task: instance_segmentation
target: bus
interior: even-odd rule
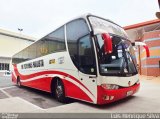
[[[20,87],[25,86],[48,92],[55,95],[56,99],[61,102],[65,102],[69,98],[77,99],[95,104],[105,104],[109,103],[131,96],[139,90],[140,84],[137,70],[136,65],[137,65],[134,47],[134,45],[143,45],[147,49],[146,43],[132,43],[129,39],[126,33],[122,27],[113,22],[113,21],[89,14],[87,14],[80,17],[74,19],[61,26],[52,32],[40,39],[21,51],[15,54],[12,58],[12,62],[13,66],[12,71],[12,81]]]

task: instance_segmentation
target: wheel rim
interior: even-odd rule
[[[57,81],[56,93],[58,98],[60,98],[63,94],[63,88],[60,82],[61,81]]]

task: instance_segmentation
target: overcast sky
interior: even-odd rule
[[[11,31],[18,32],[17,28],[23,28],[23,29],[22,33],[31,36],[38,38],[40,38],[48,33],[52,31],[57,27],[63,24],[69,20],[76,17],[86,13],[90,13],[106,18],[110,19],[115,22],[122,26],[130,25],[133,24],[149,20],[156,19],[155,12],[159,11],[158,2],[158,0],[0,0],[0,28],[2,29],[6,29]]]

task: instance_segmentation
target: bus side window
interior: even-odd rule
[[[84,73],[87,74],[95,74],[96,70],[95,66],[96,68],[95,57],[93,47],[91,39],[89,35],[86,36],[81,38],[78,43],[78,48],[79,54],[78,52],[79,56],[79,70]]]
[[[78,68],[78,46],[77,42],[78,44],[78,39],[87,34],[89,34],[89,30],[88,26],[85,21],[84,19],[77,19],[75,20],[74,20],[68,23],[66,26],[67,41],[69,53],[72,61],[74,65]]]

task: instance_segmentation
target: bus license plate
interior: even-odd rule
[[[133,91],[128,91],[127,94],[127,96],[129,96],[133,94]]]

